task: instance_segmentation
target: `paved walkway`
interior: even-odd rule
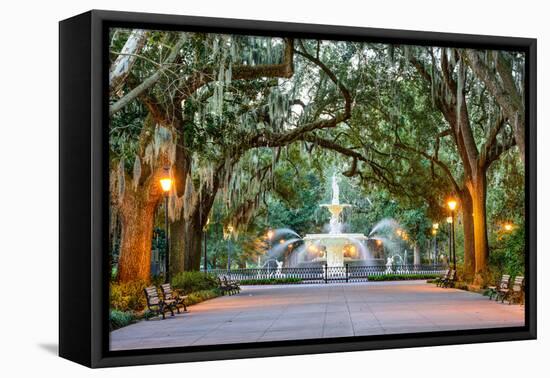
[[[524,306],[497,303],[479,294],[453,289],[442,289],[421,281],[394,282],[269,286],[244,286],[240,294],[216,298],[190,307],[189,312],[172,317],[168,316],[165,320],[155,319],[139,322],[111,333],[111,349],[116,350],[265,341],[417,332],[514,326],[522,326],[524,322]]]

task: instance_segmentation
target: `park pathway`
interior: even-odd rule
[[[443,289],[421,281],[403,281],[399,282],[381,282],[334,284],[258,286],[244,286],[240,294],[216,298],[190,307],[189,312],[172,317],[167,316],[166,320],[154,319],[137,323],[112,332],[110,342],[111,350],[117,350],[250,342],[385,334],[518,326],[524,326],[524,306],[497,303],[479,294],[453,289]]]

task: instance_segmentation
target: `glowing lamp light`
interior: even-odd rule
[[[378,246],[382,245],[382,241],[378,239],[376,241],[376,245]]]
[[[447,202],[447,205],[451,211],[454,211],[456,209],[457,205],[457,201],[453,199],[452,199]]]
[[[284,244],[285,242],[284,238],[283,240],[282,238],[280,241],[280,244]]]
[[[510,223],[505,223],[503,227],[505,231],[509,231],[508,232],[512,230],[513,229],[513,225]]]
[[[437,234],[437,230],[436,229],[432,229],[432,235],[436,236],[435,235]]]
[[[267,233],[267,237],[268,239],[272,239],[274,235],[274,231],[273,230],[269,230]]]
[[[164,168],[164,172],[163,175],[160,180],[160,184],[163,191],[166,193],[170,191],[172,186],[173,181],[170,175],[170,168]]]
[[[439,228],[439,223],[434,223],[432,226],[433,229],[436,230]]]
[[[452,217],[447,217],[446,219],[447,223],[451,224],[452,222]]]
[[[160,180],[160,184],[164,192],[168,192],[171,190],[172,184],[172,180],[169,178],[164,178]]]

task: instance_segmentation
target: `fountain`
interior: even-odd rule
[[[321,234],[307,234],[303,239],[305,243],[305,251],[318,255],[310,261],[324,263],[329,267],[343,267],[345,262],[352,261],[363,260],[367,259],[367,250],[364,243],[367,239],[365,235],[358,233],[342,233],[341,214],[344,208],[351,207],[349,204],[340,204],[339,195],[339,188],[336,175],[332,175],[332,200],[330,204],[322,204],[321,207],[326,207],[329,211],[331,215],[329,226],[329,233]]]

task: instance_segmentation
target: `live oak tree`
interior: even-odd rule
[[[452,49],[425,49],[410,47],[398,50],[391,46],[386,47],[377,45],[369,56],[371,70],[375,70],[376,88],[361,87],[364,95],[359,94],[355,113],[360,115],[353,118],[351,124],[358,123],[364,127],[352,128],[343,136],[348,138],[346,145],[363,146],[362,156],[353,161],[359,161],[366,156],[373,156],[377,163],[368,165],[377,169],[360,172],[359,164],[352,165],[356,171],[371,182],[382,182],[387,189],[402,197],[411,191],[410,197],[418,196],[434,208],[438,208],[435,202],[444,203],[441,193],[448,193],[450,189],[460,197],[464,235],[464,279],[471,280],[475,274],[477,283],[483,284],[487,272],[488,254],[486,215],[486,175],[491,164],[514,145],[511,129],[517,130],[522,118],[516,114],[513,122],[496,98],[488,95],[486,83],[472,75],[462,60],[463,54],[472,52]],[[427,160],[430,164],[429,168],[415,161],[414,154]],[[450,183],[449,188],[437,185],[441,180],[440,173]],[[515,56],[520,62],[513,63],[513,67],[521,67],[521,56]],[[514,75],[518,88],[521,82],[521,76]],[[414,68],[413,72],[407,66],[407,62]],[[413,195],[415,186],[420,192]],[[500,67],[510,67],[511,63]],[[517,93],[510,98],[518,98]],[[422,81],[416,86],[419,77]],[[433,187],[427,188],[426,182]]]
[[[233,167],[248,149],[282,146],[294,142],[313,130],[334,127],[349,118],[351,111],[351,95],[319,59],[295,48],[292,40],[280,41],[275,52],[279,55],[277,63],[264,62],[273,58],[273,53],[264,53],[263,58],[260,50],[271,49],[272,39],[261,40],[253,50],[239,38],[197,35],[187,41],[182,35],[159,36],[166,41],[175,41],[162,63],[152,64],[152,57],[144,57],[143,62],[153,67],[153,72],[142,81],[135,75],[128,74],[126,91],[114,99],[111,106],[112,117],[116,120],[116,113],[137,99],[146,107],[146,121],[135,136],[132,175],[128,174],[125,160],[121,158],[112,175],[112,198],[120,214],[121,240],[119,267],[119,280],[149,279],[151,227],[155,211],[162,196],[158,180],[168,167],[175,180],[168,211],[171,219],[176,222],[173,227],[174,259],[173,270],[193,270],[198,268],[200,253],[200,234],[215,197],[220,189],[228,190],[231,184]],[[195,141],[187,139],[188,134],[196,133],[196,117],[200,124],[216,123],[218,128],[231,125],[223,119],[226,108],[225,96],[231,97],[232,82],[272,78],[291,78],[294,72],[294,52],[298,52],[312,63],[318,65],[326,84],[317,87],[325,89],[330,104],[340,101],[344,107],[328,115],[319,109],[313,116],[306,112],[296,118],[296,123],[289,127],[283,125],[288,109],[295,102],[276,89],[264,95],[264,104],[252,103],[262,92],[257,90],[248,96],[249,105],[258,113],[267,106],[266,126],[257,130],[246,129],[232,138],[228,133],[217,134],[218,145],[217,160],[199,172],[201,176],[196,186],[193,182],[193,152],[190,148]],[[327,87],[327,82],[332,82],[343,98],[338,100]],[[188,101],[196,110],[190,114],[185,114],[185,105]],[[147,44],[141,51],[148,51]]]
[[[409,52],[409,60],[430,87],[435,107],[440,111],[447,123],[448,129],[443,130],[441,137],[452,137],[462,164],[462,177],[460,181],[456,180],[450,168],[437,156],[437,148],[432,155],[425,154],[445,172],[456,193],[460,196],[464,226],[465,248],[465,273],[468,278],[475,273],[475,283],[483,285],[487,278],[489,258],[489,248],[487,234],[486,203],[487,187],[487,171],[490,166],[505,151],[516,144],[511,131],[511,120],[504,113],[501,107],[494,103],[493,99],[485,94],[487,86],[480,83],[472,74],[464,60],[460,50],[440,48]],[[473,249],[471,245],[473,233]]]
[[[511,52],[499,51],[487,51],[483,53],[479,51],[467,49],[462,52],[462,56],[466,62],[477,76],[485,85],[500,107],[504,115],[513,128],[514,132],[515,141],[521,153],[522,160],[525,161],[525,80],[525,59],[524,54]]]
[[[313,197],[297,196],[288,181],[301,172],[336,164],[346,176],[356,178],[365,191],[386,191],[408,209],[400,212],[417,246],[427,242],[429,223],[425,217],[440,218],[445,195],[453,190],[460,197],[465,244],[465,275],[468,280],[477,273],[478,284],[485,280],[488,258],[486,194],[488,169],[519,140],[524,119],[522,105],[522,56],[512,54],[484,56],[468,50],[415,48],[399,49],[386,45],[186,33],[118,30],[112,34],[110,82],[111,200],[113,236],[120,230],[119,280],[149,279],[151,239],[154,219],[163,196],[158,179],[168,171],[174,181],[167,210],[170,219],[171,273],[199,269],[201,257],[201,234],[215,206],[217,218],[209,229],[220,238],[231,224],[239,241],[240,265],[256,256],[253,252],[262,242],[257,235],[267,225],[254,219],[260,214],[265,214],[275,196],[283,200],[297,198],[314,208]],[[311,213],[304,212],[296,227],[311,221]],[[215,252],[210,263],[220,265],[221,257]],[[513,83],[516,92],[508,99]],[[220,241],[215,248],[225,247]]]

